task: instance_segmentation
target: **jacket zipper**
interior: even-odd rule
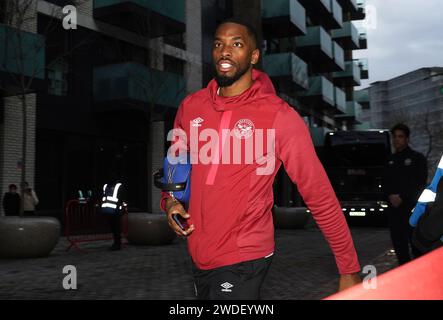
[[[220,164],[223,151],[223,146],[225,145],[225,141],[228,135],[226,134],[223,135],[223,130],[229,129],[229,125],[232,115],[232,111],[224,111],[220,122],[218,131],[219,143],[216,154],[215,153],[212,159],[212,163],[206,180],[206,185],[213,185],[214,183],[219,164]],[[219,160],[218,163],[214,163],[214,160],[218,157]]]

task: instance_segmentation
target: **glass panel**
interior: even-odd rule
[[[45,41],[43,36],[36,34],[20,30],[4,25],[0,25],[0,53],[0,70],[2,70],[18,74],[22,74],[29,77],[35,77],[43,80],[45,76]]]
[[[165,1],[155,0],[94,0],[94,8],[99,8],[130,2],[138,5],[142,7],[147,8],[160,14],[181,22],[185,22],[185,0],[169,0]]]

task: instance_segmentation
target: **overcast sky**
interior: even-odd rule
[[[368,58],[369,66],[369,80],[362,81],[361,89],[376,81],[387,80],[422,67],[443,66],[443,0],[366,0],[366,5],[369,6],[367,19],[364,23],[368,26],[368,49],[355,51],[355,58]],[[362,27],[362,23],[356,22],[358,28]],[[376,13],[371,15],[371,11]]]

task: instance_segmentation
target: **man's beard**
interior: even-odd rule
[[[230,86],[240,79],[249,69],[249,66],[245,66],[244,68],[239,67],[237,71],[234,75],[230,77],[225,75],[222,75],[218,74],[217,70],[215,68],[215,79],[219,87],[226,87]]]

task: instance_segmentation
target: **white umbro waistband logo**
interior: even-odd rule
[[[224,288],[220,290],[223,292],[232,292],[231,288],[235,286],[229,283],[230,282],[226,282],[222,284],[221,283],[221,287]]]

